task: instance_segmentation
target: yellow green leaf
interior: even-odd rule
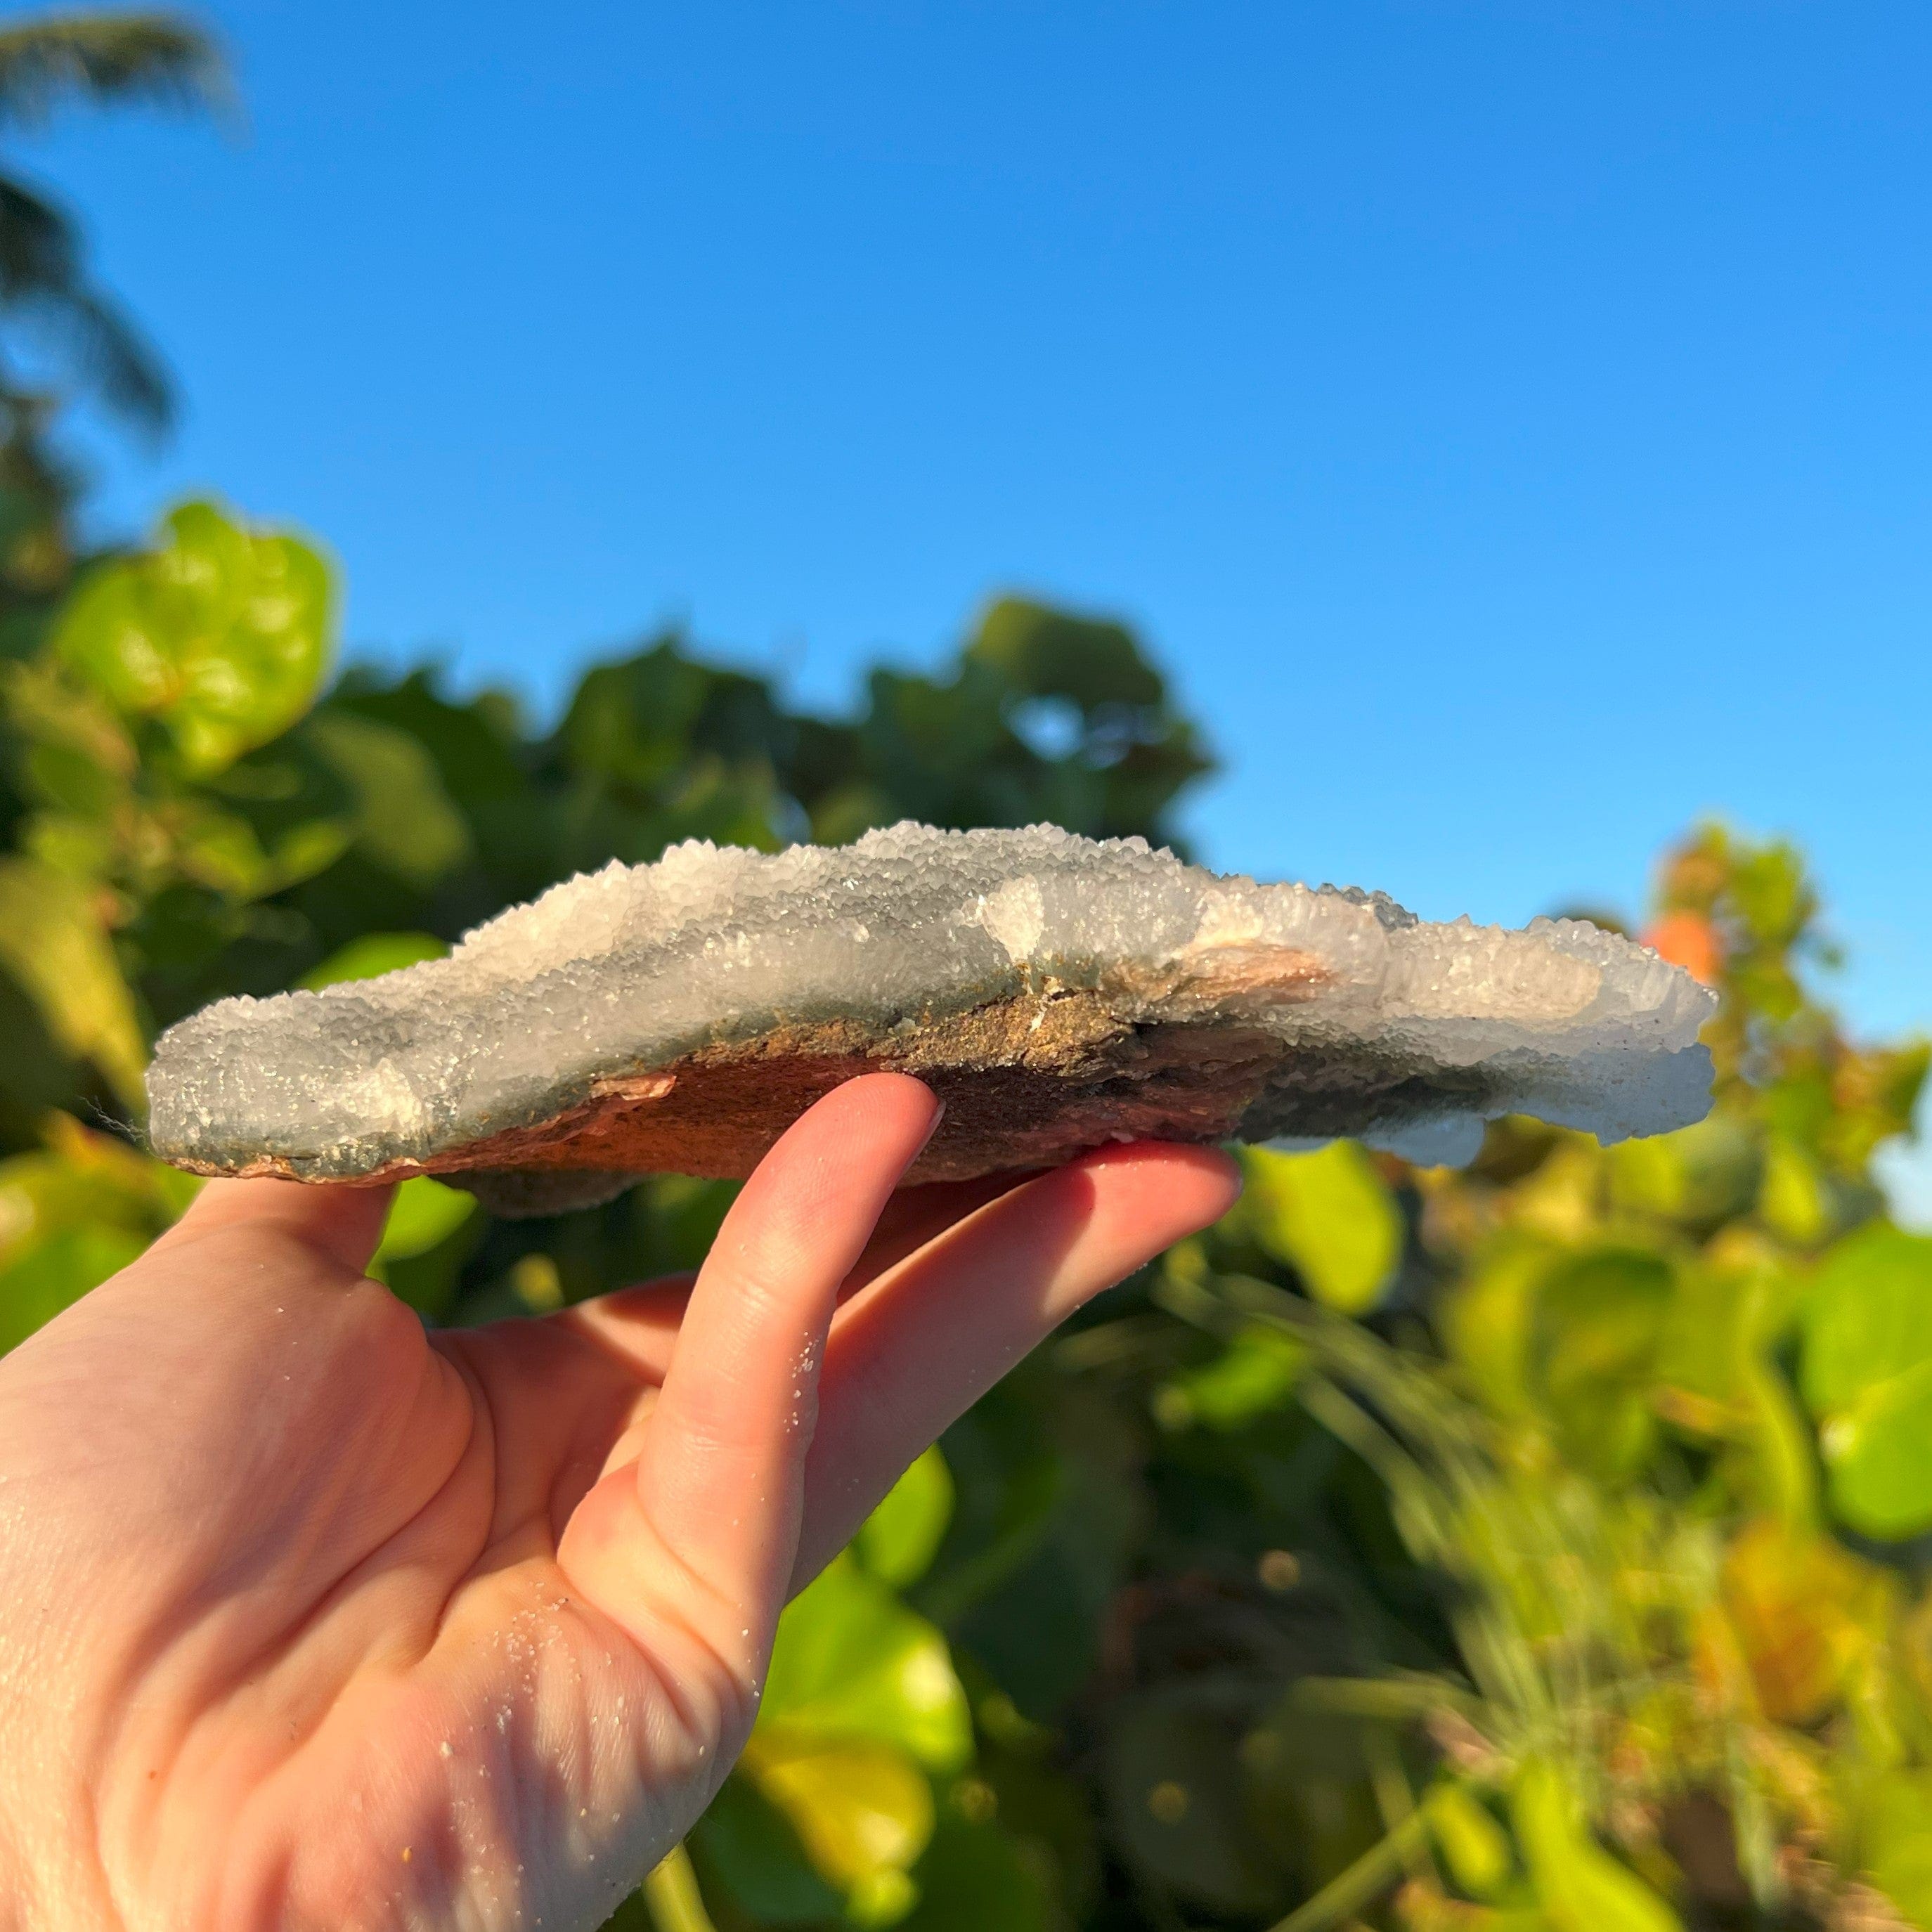
[[[1557,1932],[1682,1932],[1681,1923],[1670,1905],[1636,1874],[1606,1852],[1588,1830],[1582,1806],[1564,1774],[1550,1760],[1531,1757],[1518,1772],[1510,1795],[1511,1816],[1539,1904]]]
[[[27,858],[0,858],[0,962],[38,1004],[54,1038],[68,1052],[98,1066],[124,1102],[137,1108],[144,1102],[142,1077],[147,1058],[146,1043],[130,995],[92,894],[83,883]]]
[[[794,1738],[866,1739],[890,1744],[932,1770],[955,1770],[971,1753],[970,1709],[941,1634],[906,1606],[847,1552],[837,1559],[784,1611],[760,1714],[761,1727],[782,1727]]]
[[[856,1739],[825,1744],[767,1733],[747,1750],[744,1762],[761,1793],[787,1816],[818,1871],[848,1897],[862,1923],[886,1924],[911,1906],[916,1896],[908,1874],[932,1836],[935,1815],[930,1784],[916,1765],[891,1745]]]
[[[1818,1165],[1786,1136],[1773,1136],[1767,1146],[1764,1172],[1757,1201],[1758,1215],[1772,1231],[1796,1246],[1808,1246],[1821,1240],[1832,1228],[1831,1203]]]
[[[478,1210],[476,1196],[421,1174],[406,1180],[398,1188],[370,1271],[379,1279],[385,1278],[380,1271],[388,1262],[414,1258],[435,1247]]]
[[[1315,1151],[1294,1154],[1256,1148],[1246,1153],[1247,1188],[1241,1212],[1246,1225],[1262,1247],[1295,1268],[1312,1297],[1346,1314],[1364,1313],[1378,1304],[1400,1261],[1404,1230],[1400,1210],[1368,1155],[1355,1143],[1340,1140]]]
[[[153,716],[166,728],[189,771],[209,776],[285,730],[309,706],[327,667],[333,601],[327,567],[315,550],[291,536],[250,533],[208,502],[184,503],[166,520],[162,541],[152,550],[104,563],[88,577],[64,609],[52,640],[56,656],[125,716]]]
[[[304,989],[316,990],[330,985],[375,976],[446,955],[449,950],[446,943],[431,934],[418,932],[376,932],[362,934],[351,940],[302,976],[297,984]]]
[[[1924,1474],[1932,1460],[1932,1240],[1879,1222],[1859,1230],[1833,1246],[1821,1264],[1802,1312],[1802,1384],[1806,1401],[1820,1423],[1819,1440],[1834,1508],[1844,1522],[1868,1536],[1898,1539],[1932,1527],[1932,1487]]]
[[[936,1443],[923,1453],[905,1472],[860,1528],[855,1545],[865,1567],[877,1578],[896,1588],[904,1588],[925,1573],[937,1551],[951,1516],[954,1492],[951,1475]]]
[[[1508,1833],[1486,1806],[1462,1784],[1444,1781],[1429,1792],[1425,1804],[1430,1828],[1451,1876],[1462,1893],[1478,1900],[1490,1900],[1499,1894],[1514,1875],[1515,1867]]]

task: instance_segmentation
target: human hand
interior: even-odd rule
[[[937,1103],[916,1080],[879,1074],[842,1085],[795,1124],[744,1187],[698,1277],[624,1291],[538,1319],[434,1334],[362,1270],[381,1233],[386,1193],[266,1181],[214,1183],[150,1252],[0,1362],[0,1926],[38,1932],[362,1932],[362,1928],[592,1928],[701,1814],[748,1735],[782,1604],[834,1554],[915,1455],[1069,1312],[1231,1203],[1234,1169],[1214,1152],[1156,1146],[1111,1148],[1022,1184],[892,1190],[935,1124]]]

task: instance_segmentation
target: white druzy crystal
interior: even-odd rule
[[[1524,929],[1422,923],[1382,895],[1216,875],[1133,838],[1096,843],[1050,826],[947,833],[906,822],[839,848],[798,847],[772,855],[692,842],[650,865],[580,875],[472,932],[448,958],[319,992],[221,1000],[164,1034],[150,1078],[152,1143],[163,1156],[206,1172],[278,1172],[315,1179],[463,1166],[466,1148],[564,1115],[606,1086],[773,1034],[838,1024],[887,1061],[935,1024],[995,1004],[1086,993],[1133,1028],[1220,1028],[1262,1045],[1252,1088],[1219,1131],[1251,1140],[1306,1141],[1348,1132],[1426,1162],[1468,1158],[1489,1118],[1520,1112],[1612,1139],[1682,1126],[1708,1108],[1711,1064],[1696,1036],[1714,995],[1650,950],[1583,922],[1538,920]],[[1111,1137],[1101,1106],[1088,1143]]]

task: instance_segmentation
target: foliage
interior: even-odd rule
[[[151,432],[165,428],[172,412],[170,386],[156,353],[88,272],[80,234],[71,217],[44,191],[9,168],[0,170],[0,655],[18,655],[32,649],[56,601],[68,586],[76,560],[69,520],[77,480],[56,434],[57,420],[72,400],[89,397],[122,422]],[[100,104],[146,103],[193,110],[217,106],[226,96],[225,70],[214,45],[201,31],[171,16],[142,12],[88,11],[29,18],[0,29],[0,130],[31,130],[69,100]]]
[[[1798,854],[1706,827],[1666,858],[1649,940],[1719,988],[1718,1110],[1700,1127],[1614,1148],[1521,1120],[1499,1123],[1466,1173],[1418,1171],[1346,1144],[1306,1155],[1250,1151],[1246,1197],[1222,1222],[1082,1316],[956,1425],[785,1616],[758,1731],[711,1812],[615,1922],[664,1932],[897,1926],[902,1932],[1256,1931],[1612,1932],[1932,1922],[1932,1244],[1886,1220],[1871,1157],[1909,1127],[1928,1049],[1850,1042],[1814,990],[1829,956]],[[876,670],[851,716],[815,716],[669,635],[588,672],[554,725],[535,729],[502,692],[458,695],[436,673],[332,674],[331,568],[314,547],[203,502],[181,506],[142,551],[76,562],[69,476],[49,436],[60,398],[92,376],[110,402],[154,420],[166,392],[149,356],[86,279],[67,218],[0,176],[0,322],[52,322],[74,355],[66,385],[39,392],[0,364],[0,1348],[10,1347],[141,1251],[196,1185],[140,1151],[140,1075],[156,1031],[217,994],[326,985],[437,956],[469,926],[575,869],[651,858],[674,839],[837,842],[904,814],[954,826],[1030,822],[1172,842],[1174,802],[1209,761],[1156,670],[1120,626],[1005,598],[937,673]],[[493,1224],[469,1196],[423,1178],[400,1189],[374,1271],[434,1323],[542,1310],[700,1258],[730,1190],[665,1178],[602,1210],[548,1222]],[[220,73],[203,39],[159,16],[90,14],[0,31],[0,124],[30,124],[64,94],[209,100]]]
[[[752,1747],[688,1848],[626,1912],[665,1927],[1154,1928],[1383,1923],[1412,1932],[1661,1932],[1700,1924],[1932,1919],[1932,1617],[1922,1543],[1932,1510],[1932,1244],[1886,1222],[1869,1161],[1909,1123],[1927,1051],[1852,1045],[1810,991],[1820,962],[1814,893],[1794,853],[1708,829],[1666,861],[1652,940],[1720,986],[1718,1110],[1698,1128],[1616,1148],[1522,1120],[1500,1123],[1468,1172],[1416,1171],[1347,1144],[1303,1155],[1251,1151],[1244,1202],[1032,1359],[920,1460],[842,1558],[790,1608]],[[650,857],[674,838],[838,839],[908,811],[956,825],[1054,817],[1084,831],[1171,836],[1171,804],[1207,760],[1151,665],[1118,628],[1006,599],[938,672],[878,671],[850,718],[796,713],[762,679],[702,661],[672,637],[589,672],[551,730],[531,731],[504,694],[453,695],[436,674],[328,676],[328,566],[314,548],[202,503],[177,510],[147,550],[91,569],[5,686],[5,754],[16,812],[0,880],[0,994],[14,1040],[0,1090],[0,1340],[14,1342],[140,1250],[194,1185],[138,1153],[139,1072],[154,1030],[217,993],[326,983],[435,955],[473,921],[578,866]],[[376,1270],[430,1319],[460,1322],[554,1305],[699,1256],[730,1190],[666,1178],[602,1210],[544,1223],[491,1224],[468,1196],[424,1180],[402,1190]]]

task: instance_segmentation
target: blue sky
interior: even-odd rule
[[[463,682],[508,681],[543,704],[590,657],[666,619],[832,704],[877,656],[930,662],[991,592],[1016,586],[1129,617],[1142,628],[1226,760],[1192,814],[1205,852],[1224,866],[1384,886],[1429,914],[1516,920],[1564,903],[1634,904],[1662,842],[1706,812],[1799,838],[1815,856],[1853,961],[1842,996],[1870,1029],[1930,1025],[1928,726],[1932,717],[1932,16],[1921,5],[1450,0],[1432,3],[575,6],[256,0],[208,8],[238,68],[246,123],[225,134],[155,118],[64,123],[18,152],[92,219],[101,270],[144,318],[181,374],[188,414],[164,455],[107,464],[101,516],[124,528],[190,487],[319,532],[344,565],[352,647],[398,659],[440,650]]]

